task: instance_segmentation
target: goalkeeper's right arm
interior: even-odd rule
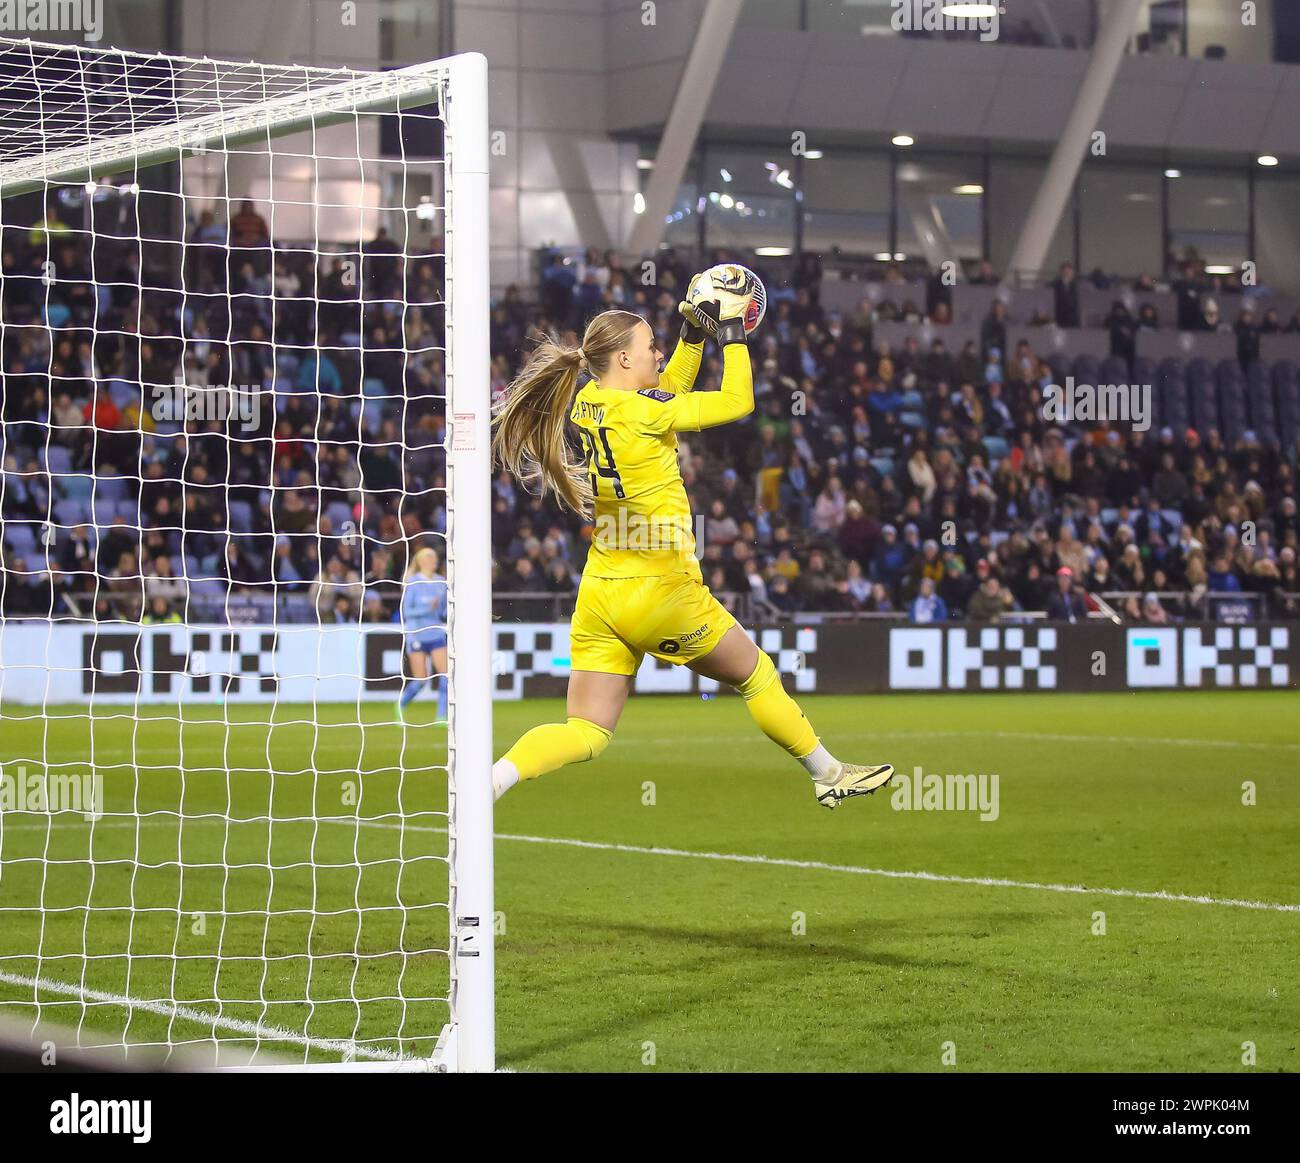
[[[702,361],[704,338],[702,331],[697,337],[688,333],[693,325],[687,320],[683,325],[681,337],[665,367],[658,387],[681,395],[691,391]]]
[[[720,392],[691,393],[676,399],[672,426],[673,431],[695,431],[731,422],[750,414],[755,406],[752,370],[743,322],[738,318],[723,321],[719,327],[718,340],[723,349],[724,372]]]

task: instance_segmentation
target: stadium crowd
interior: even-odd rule
[[[446,526],[441,261],[437,253],[407,258],[384,231],[349,254],[271,245],[264,217],[245,202],[226,226],[207,212],[189,225],[186,248],[154,243],[143,267],[137,239],[97,236],[93,255],[49,206],[33,226],[3,228],[3,606],[4,615],[204,621],[284,600],[279,618],[384,621],[394,618],[408,552],[425,543],[441,550]],[[1122,593],[1119,612],[1136,621],[1206,616],[1210,594],[1260,595],[1271,617],[1298,614],[1296,447],[1244,438],[1229,448],[1219,433],[1061,425],[1044,418],[1041,391],[1054,373],[1027,344],[1008,354],[998,307],[962,351],[873,343],[873,325],[896,308],[887,303],[839,316],[819,306],[820,264],[809,259],[785,278],[769,277],[770,315],[752,342],[757,407],[751,418],[680,442],[680,467],[695,511],[705,581],[756,621],[810,611],[992,620],[1020,610],[1076,621],[1098,605],[1089,594]],[[650,281],[594,249],[581,256],[542,251],[535,299],[511,286],[491,308],[492,393],[503,393],[539,331],[574,333],[591,314],[615,305],[643,313],[670,352],[678,331],[675,307],[696,263],[664,251]],[[591,527],[501,475],[494,482],[491,536],[500,613],[539,616],[521,594],[574,595]],[[1174,273],[1181,300],[1199,313],[1215,288],[1194,259]],[[1063,268],[1056,283],[1057,320],[1068,326],[1074,271]],[[942,323],[944,300],[920,284],[916,313]],[[696,390],[718,385],[721,361],[709,348]],[[1283,323],[1243,316],[1238,337]],[[1114,338],[1161,320],[1114,321]],[[970,272],[973,281],[997,281],[986,265]]]

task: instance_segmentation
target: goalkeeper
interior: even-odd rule
[[[595,522],[573,618],[566,721],[533,727],[493,767],[496,798],[519,781],[533,779],[571,763],[594,760],[609,744],[645,653],[737,688],[759,728],[808,770],[817,801],[830,809],[846,798],[873,792],[893,778],[893,766],[843,764],[827,750],[794,700],[786,693],[773,664],[704,584],[696,555],[689,501],[679,472],[676,433],[697,431],[739,420],[754,409],[752,373],[744,321],[749,297],[715,289],[707,299],[678,306],[684,320],[680,341],[665,368],[649,323],[627,311],[609,310],[590,320],[579,347],[568,347],[553,337],[540,344],[505,395],[494,420],[494,455],[520,480],[553,492],[563,505]],[[724,368],[721,392],[692,392],[708,334],[722,349]],[[575,456],[566,438],[568,424],[576,425],[584,456]],[[576,391],[580,370],[593,377]]]

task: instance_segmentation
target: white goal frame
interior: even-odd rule
[[[405,111],[437,99],[443,111],[445,153],[447,494],[449,683],[448,782],[450,1017],[431,1059],[252,1067],[258,1069],[493,1071],[495,1064],[491,625],[489,268],[488,263],[488,75],[485,55],[469,53],[387,72],[364,73],[314,92],[286,95],[98,141],[0,162],[0,197],[38,190],[53,182],[87,182],[104,175],[175,160],[192,151],[217,149],[345,122],[359,114]],[[159,59],[211,66],[216,63],[160,54]],[[29,43],[42,49],[76,52],[77,46]]]

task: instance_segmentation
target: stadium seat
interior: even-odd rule
[[[66,474],[72,471],[73,464],[71,450],[65,446],[52,443],[41,448],[41,461],[46,471],[52,474]]]
[[[1212,428],[1219,428],[1218,401],[1216,388],[1210,377],[1206,376],[1189,385],[1189,398],[1191,417],[1191,424],[1204,438]]]
[[[54,301],[42,305],[41,314],[47,326],[53,329],[60,329],[66,327],[71,318],[71,312],[64,304]]]
[[[126,481],[123,477],[100,475],[95,478],[95,495],[98,500],[111,501],[118,501],[126,499],[127,493]]]
[[[1219,361],[1215,367],[1215,376],[1219,384],[1242,377],[1243,373],[1238,361],[1224,359]]]
[[[71,498],[55,501],[53,509],[55,519],[58,524],[64,526],[71,526],[88,522],[90,511],[89,499],[80,498]]]
[[[1189,424],[1190,411],[1187,386],[1180,369],[1175,373],[1167,374],[1163,373],[1158,377],[1156,388],[1157,411],[1158,423],[1162,426],[1167,426],[1177,431],[1185,431]]]
[[[126,521],[129,526],[138,527],[143,525],[139,500],[135,498],[126,498],[113,503],[114,516],[119,516]]]
[[[122,409],[140,402],[141,395],[139,386],[120,379],[109,380],[109,397],[118,408]]]
[[[1099,374],[1099,382],[1107,384],[1118,384],[1127,383],[1130,378],[1130,370],[1125,360],[1112,355],[1105,358],[1101,364]]]
[[[997,436],[990,436],[985,438],[985,444],[988,450],[991,461],[995,464],[1007,456],[1010,450],[1009,442],[1004,438]]]
[[[1097,385],[1100,381],[1099,375],[1101,368],[1100,362],[1093,355],[1083,354],[1074,358],[1071,371],[1076,384]]]
[[[84,474],[73,473],[60,478],[58,482],[59,489],[67,499],[79,499],[89,501],[94,488],[94,477]]]
[[[231,500],[228,505],[229,515],[229,528],[232,533],[247,533],[254,531],[253,516],[253,508],[251,502],[239,500]]]
[[[1284,446],[1289,447],[1293,445],[1297,435],[1300,431],[1300,381],[1293,378],[1279,381],[1276,390],[1276,412],[1279,435]]]
[[[1229,368],[1222,367],[1218,369],[1218,384],[1217,397],[1222,433],[1230,445],[1235,444],[1249,427],[1249,420],[1246,407],[1246,388],[1243,375],[1239,367],[1235,365]]]
[[[1251,367],[1248,377],[1247,398],[1250,424],[1267,444],[1276,439],[1277,419],[1272,384],[1268,375],[1263,366],[1257,363]],[[1265,437],[1264,432],[1272,433],[1272,437]]]
[[[95,525],[108,526],[112,525],[118,515],[117,502],[101,495],[95,495],[90,500],[88,510]]]
[[[29,523],[13,521],[4,521],[2,538],[13,550],[17,555],[29,560],[37,551],[38,542],[37,527]]]

